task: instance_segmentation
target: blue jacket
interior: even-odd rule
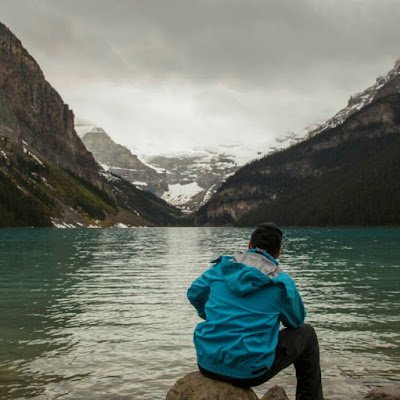
[[[229,377],[246,379],[258,377],[268,371],[274,361],[275,351],[278,341],[280,322],[287,327],[299,327],[304,321],[306,313],[300,296],[292,279],[279,269],[277,260],[269,254],[258,249],[251,249],[246,252],[233,256],[223,256],[214,262],[215,264],[196,280],[192,284],[187,293],[188,299],[196,309],[199,316],[205,320],[197,325],[194,336],[198,364],[206,370]]]

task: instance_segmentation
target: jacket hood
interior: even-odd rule
[[[278,266],[278,262],[269,254],[257,249],[251,249],[244,253],[240,253],[233,256],[223,256],[216,260],[219,264],[225,281],[230,290],[240,295],[245,295],[256,291],[267,285],[280,282],[279,276],[281,272]]]

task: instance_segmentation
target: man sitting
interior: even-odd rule
[[[283,232],[274,223],[265,223],[258,226],[252,234],[247,252],[229,256],[222,256],[213,262],[213,266],[193,282],[187,293],[188,299],[196,309],[199,316],[205,320],[197,325],[194,335],[194,340],[199,368],[202,374],[210,378],[227,382],[240,387],[257,386],[267,381],[283,369],[294,363],[296,371],[297,383],[296,400],[323,400],[318,342],[316,334],[312,326],[304,323],[306,314],[301,297],[292,279],[278,267]],[[286,327],[280,331],[280,322]]]

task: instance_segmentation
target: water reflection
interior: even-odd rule
[[[0,232],[1,275],[0,292],[1,322],[0,363],[1,397],[9,398],[34,397],[48,399],[59,397],[66,399],[86,398],[107,399],[139,398],[144,399],[164,398],[166,392],[176,379],[196,367],[191,333],[198,319],[186,300],[186,288],[208,265],[208,261],[223,253],[232,253],[246,248],[250,230],[225,228],[155,228],[119,230],[13,230]],[[399,318],[399,247],[400,231],[395,229],[288,229],[281,261],[283,266],[296,280],[306,303],[309,315],[308,320],[316,326],[320,336],[326,393],[329,399],[358,398],[369,386],[400,379],[398,342],[400,329]],[[295,382],[293,371],[289,370],[273,379],[275,383],[285,384],[293,396]],[[258,389],[260,394],[270,383]]]
[[[0,257],[1,280],[0,285],[1,328],[2,334],[0,338],[1,385],[0,394],[1,398],[15,398],[44,394],[46,383],[62,381],[70,378],[64,374],[59,374],[51,369],[35,370],[30,368],[28,362],[49,354],[64,354],[70,352],[77,341],[64,328],[72,316],[80,312],[78,303],[69,302],[68,307],[63,307],[63,303],[76,282],[76,272],[86,263],[90,263],[91,253],[82,258],[76,257],[76,244],[85,239],[78,234],[70,235],[67,231],[10,230],[1,232]],[[54,307],[58,308],[57,313],[53,312]]]

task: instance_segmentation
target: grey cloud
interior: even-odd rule
[[[300,130],[305,126],[326,119],[343,106],[350,95],[372,83],[375,77],[386,72],[400,55],[399,40],[400,1],[395,0],[109,0],[0,0],[0,20],[10,27],[40,64],[49,80],[71,104],[76,113],[116,130],[121,141],[131,129],[139,134],[128,139],[136,143],[144,136],[161,137],[165,129],[177,142],[186,140],[191,145],[190,132],[195,132],[196,140],[226,142],[242,135],[244,130],[250,141],[275,136],[288,130]],[[152,105],[163,100],[164,91],[168,93],[169,108]],[[141,92],[140,96],[127,93],[133,88]],[[190,110],[185,116],[182,110],[187,102]],[[149,92],[153,97],[144,101]],[[204,119],[209,126],[204,129]]]
[[[107,79],[135,80],[145,78],[161,81],[168,78],[200,81],[222,82],[239,87],[256,86],[275,87],[283,84],[301,87],[317,73],[325,73],[324,79],[340,80],[341,74],[347,73],[348,66],[369,63],[382,65],[382,60],[395,59],[398,51],[400,4],[392,0],[374,1],[336,0],[332,1],[296,0],[243,1],[173,0],[114,1],[96,0],[62,0],[6,1],[0,8],[4,17],[14,23],[35,49],[46,49],[47,56],[57,57],[68,66],[78,59],[82,66],[83,73],[89,69]]]

